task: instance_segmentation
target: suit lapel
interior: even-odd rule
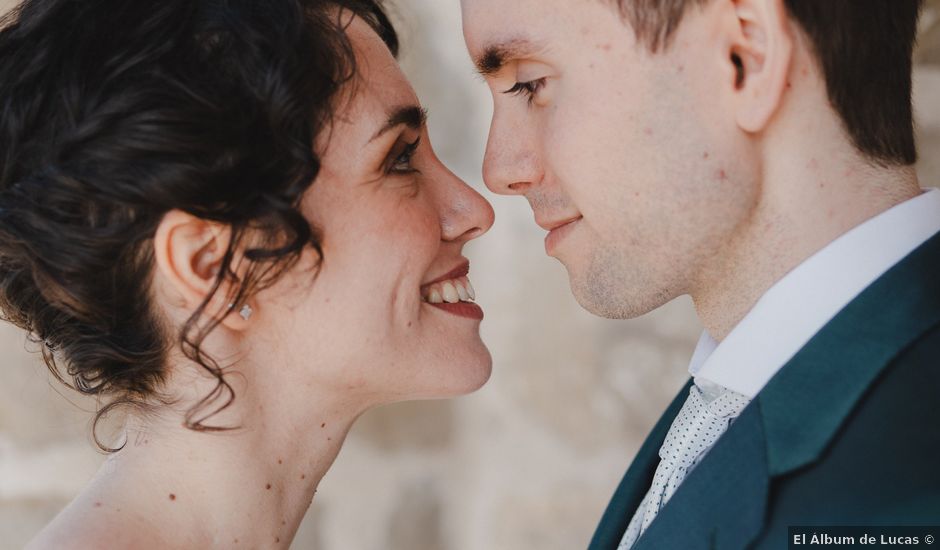
[[[616,549],[634,512],[650,486],[652,478],[659,461],[658,452],[673,421],[686,399],[692,383],[691,378],[686,383],[661,417],[641,447],[614,494],[590,543],[589,550],[601,550]]]
[[[769,383],[759,396],[767,438],[769,468],[772,475],[781,475],[813,462],[819,457],[862,396],[883,370],[906,348],[940,321],[940,234],[937,234],[880,278],[847,306],[790,361]]]
[[[634,550],[666,548],[731,550],[748,546],[762,531],[771,479],[817,461],[868,388],[893,359],[920,336],[940,322],[940,234],[936,235],[882,276],[840,312],[778,372],[688,476],[637,543]],[[649,486],[659,447],[684,397],[684,392],[672,403],[668,420],[662,419],[646,443],[621,484],[592,543],[591,549],[615,549],[637,504]],[[624,517],[612,517],[616,506]]]

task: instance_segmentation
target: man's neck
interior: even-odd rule
[[[898,204],[916,196],[921,192],[913,167],[876,167],[861,157],[842,139],[832,139],[829,148],[804,144],[791,155],[782,154],[780,146],[767,147],[777,155],[767,155],[763,173],[761,197],[748,220],[724,246],[713,262],[706,266],[692,295],[699,317],[710,335],[720,342],[742,320],[764,293],[794,268],[846,232]]]

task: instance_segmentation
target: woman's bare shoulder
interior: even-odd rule
[[[114,548],[156,549],[170,547],[155,529],[153,524],[147,521],[135,510],[123,509],[118,506],[109,506],[99,501],[88,502],[81,496],[62,510],[26,547],[26,550],[92,550]]]

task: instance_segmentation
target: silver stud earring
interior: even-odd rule
[[[239,309],[239,314],[243,319],[247,321],[253,313],[253,309],[247,304],[244,304],[240,310]],[[235,305],[234,303],[229,303],[228,306],[229,309],[233,309]]]

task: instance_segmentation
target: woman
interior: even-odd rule
[[[0,309],[37,341],[52,372],[102,401],[99,416],[115,409],[128,412],[118,447],[80,495],[33,542],[31,548],[136,548],[287,547],[353,421],[370,407],[401,400],[454,396],[479,388],[489,376],[491,361],[477,331],[483,311],[475,304],[461,247],[491,227],[491,206],[438,162],[428,143],[423,111],[395,61],[396,33],[373,0],[166,0],[159,2],[35,0],[25,2],[0,34]]]

